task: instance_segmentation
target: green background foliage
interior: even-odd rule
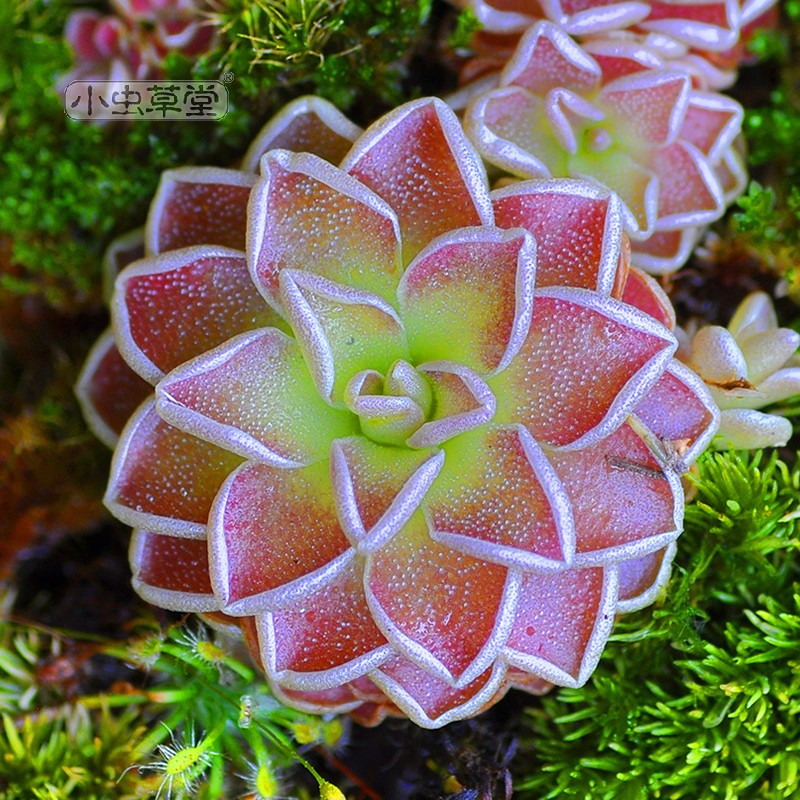
[[[516,795],[524,800],[775,799],[800,797],[800,578],[798,572],[800,470],[795,452],[776,454],[708,454],[701,460],[670,584],[655,606],[621,618],[595,674],[585,686],[526,701],[514,771]],[[170,78],[214,78],[231,71],[231,110],[222,123],[193,125],[147,124],[100,126],[67,120],[53,80],[68,69],[72,58],[61,36],[73,0],[14,0],[0,4],[0,295],[31,297],[63,312],[100,307],[100,258],[110,239],[142,223],[162,170],[187,163],[231,165],[260,127],[290,98],[309,92],[322,94],[362,123],[428,87],[414,59],[430,56],[437,34],[430,23],[438,11],[428,0],[231,0],[214,11],[222,32],[217,49],[195,64],[173,55],[166,65]],[[182,627],[131,634],[126,643],[93,642],[106,657],[132,666],[130,685],[72,697],[43,688],[42,664],[60,659],[67,635],[4,622],[0,627],[0,798],[41,800],[126,798],[161,789],[172,754],[203,745],[206,755],[171,783],[172,796],[216,797],[254,785],[253,765],[266,764],[277,773],[299,760],[303,746],[336,744],[342,728],[280,707],[250,668],[227,652],[214,654],[204,638]],[[729,247],[747,252],[755,270],[785,279],[789,291],[800,296],[800,65],[796,56],[800,1],[783,2],[784,26],[756,37],[751,49],[763,59],[756,88],[746,70],[735,90],[747,109],[744,129],[754,181],[731,217],[717,227]],[[466,47],[476,20],[464,13],[451,28],[451,47]],[[40,425],[54,396],[52,387],[31,408]],[[435,752],[428,759],[431,770],[448,777]],[[10,384],[15,370],[2,363],[0,376]],[[796,307],[780,323],[798,327]],[[288,793],[309,794],[301,781]]]

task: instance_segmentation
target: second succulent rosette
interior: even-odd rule
[[[776,0],[707,0],[689,3],[681,0],[535,0],[449,0],[453,5],[472,11],[482,28],[476,37],[478,46],[491,47],[492,43],[506,45],[538,21],[550,21],[572,36],[582,38],[626,33],[658,40],[666,44],[686,65],[694,68],[711,80],[712,88],[725,88],[735,82],[737,65],[748,60],[746,43],[755,30],[761,27],[775,27],[777,23]]]
[[[673,311],[654,281],[629,266],[620,200],[596,184],[570,180],[524,181],[490,193],[482,164],[454,115],[441,100],[423,99],[399,107],[363,133],[325,103],[311,97],[291,105],[263,131],[238,170],[187,168],[166,173],[148,221],[144,256],[118,277],[113,303],[114,334],[101,340],[84,372],[80,392],[92,424],[112,443],[128,408],[143,398],[116,445],[106,504],[119,519],[135,527],[131,551],[135,587],[143,597],[167,609],[199,612],[241,627],[280,699],[313,711],[349,711],[366,723],[401,713],[430,728],[473,715],[515,686],[531,691],[585,682],[597,662],[616,614],[649,604],[666,578],[685,505],[680,475],[709,442],[717,424],[715,407],[697,376],[674,359]]]
[[[170,53],[179,53],[190,58],[211,50],[216,34],[203,0],[110,0],[114,13],[103,14],[91,8],[80,8],[70,13],[65,26],[64,37],[75,57],[75,63],[71,70],[58,80],[59,91],[63,91],[72,81],[120,81],[158,79],[165,75],[165,60]]]
[[[515,176],[525,178],[574,177],[594,180],[616,192],[623,202],[626,227],[632,241],[633,263],[653,273],[673,272],[685,262],[707,224],[717,220],[745,186],[746,175],[737,144],[743,113],[737,102],[721,94],[693,89],[692,74],[683,66],[665,60],[657,49],[633,38],[594,39],[580,44],[554,24],[541,21],[527,30],[510,60],[495,81],[483,79],[460,93],[471,100],[465,114],[465,128],[486,160]]]

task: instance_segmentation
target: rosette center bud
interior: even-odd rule
[[[359,418],[362,434],[377,443],[421,449],[437,446],[457,435],[480,426],[492,419],[496,410],[496,401],[491,389],[475,372],[462,364],[445,360],[427,362],[416,367],[403,360],[396,360],[384,376],[375,370],[367,369],[358,373],[348,382],[344,395],[345,405]]]
[[[375,442],[392,445],[404,445],[410,436],[418,430],[429,417],[433,404],[433,394],[429,381],[406,360],[396,360],[385,376],[375,370],[368,369],[359,372],[347,383],[344,396],[345,405],[359,418],[362,433]]]
[[[600,127],[593,127],[586,130],[584,137],[585,146],[587,150],[593,153],[601,153],[606,151],[611,148],[614,140],[611,134],[606,128]]]

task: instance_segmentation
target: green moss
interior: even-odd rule
[[[800,211],[800,195],[796,188],[800,170],[800,100],[797,52],[800,39],[800,4],[793,2],[782,3],[783,19],[778,29],[758,32],[749,43],[749,49],[762,60],[771,59],[769,69],[762,68],[768,82],[759,86],[744,81],[741,91],[750,93],[741,98],[745,107],[743,131],[747,144],[747,160],[751,173],[760,181],[751,183],[748,193],[738,201],[739,212],[734,214],[731,232],[734,245],[751,251],[766,267],[787,280],[790,292],[796,297],[800,296],[800,278],[796,268],[800,258],[800,240],[798,236],[798,215]]]
[[[344,110],[357,103],[370,108],[370,116],[376,116],[379,110],[405,100],[410,90],[405,86],[408,56],[427,34],[425,26],[432,0],[238,0],[232,0],[215,15],[224,36],[218,50],[202,61],[200,73],[211,78],[226,70],[235,74],[235,90],[244,98],[264,98],[265,93],[271,93],[281,100],[306,92],[321,94]]]
[[[752,180],[746,193],[737,199],[738,210],[732,214],[734,233],[742,243],[756,252],[763,263],[786,280],[788,291],[797,299],[800,295],[800,197],[800,189],[795,185],[780,187],[780,195],[771,187],[764,187]]]
[[[482,28],[480,21],[470,9],[465,9],[459,13],[453,31],[449,37],[447,42],[448,46],[454,50],[458,50],[464,48],[469,48],[473,35]]]
[[[800,109],[797,105],[797,96],[788,86],[782,86],[771,93],[769,105],[746,110],[743,129],[748,141],[749,150],[748,159],[751,165],[756,166],[767,164],[785,164],[795,175],[798,169],[800,153],[800,142],[797,137],[800,132]]]

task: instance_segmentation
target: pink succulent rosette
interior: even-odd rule
[[[632,241],[633,263],[654,273],[669,272],[681,266],[703,227],[721,216],[726,206],[743,188],[744,172],[734,141],[741,127],[742,109],[734,100],[717,93],[697,91],[686,71],[673,68],[641,43],[623,38],[594,40],[581,46],[558,27],[544,21],[529,29],[495,85],[475,95],[465,113],[465,130],[486,160],[521,178],[573,177],[593,179],[614,191],[622,199],[625,224]]]
[[[163,77],[163,59],[171,52],[179,52],[187,56],[193,56],[209,50],[215,34],[202,12],[205,4],[198,0],[111,0],[116,14],[104,15],[91,9],[79,9],[71,13],[67,20],[64,36],[75,56],[75,66],[58,81],[62,89],[75,80],[111,80],[116,81],[157,79]]]
[[[483,26],[472,38],[469,48],[473,55],[460,66],[460,83],[465,84],[486,73],[502,70],[525,29],[539,21],[548,20],[583,42],[598,37],[621,37],[636,40],[654,50],[672,66],[689,72],[696,88],[707,90],[727,89],[736,82],[739,66],[754,62],[747,44],[758,29],[775,29],[780,21],[775,0],[756,0],[742,4],[735,0],[727,2],[686,3],[675,0],[660,3],[632,2],[559,3],[531,0],[450,0],[457,7],[471,9]]]
[[[448,106],[433,98],[407,103],[361,133],[330,106],[312,97],[292,105],[267,127],[245,158],[243,171],[190,167],[165,174],[143,235],[147,255],[126,268],[117,279],[113,303],[114,339],[103,339],[90,358],[78,388],[92,425],[118,430],[122,404],[144,399],[118,437],[106,502],[117,518],[135,527],[130,556],[136,589],[150,602],[240,627],[280,699],[301,709],[349,712],[367,725],[398,713],[430,728],[476,714],[514,686],[535,692],[588,680],[618,614],[650,603],[666,579],[684,508],[680,473],[705,448],[716,427],[716,410],[697,376],[675,360],[672,308],[653,280],[628,266],[621,202],[602,186],[571,180],[524,181],[491,193],[480,161]],[[124,400],[108,390],[127,362],[139,395],[124,383]]]
[[[681,0],[591,0],[471,0],[450,0],[458,7],[471,9],[486,31],[496,33],[520,33],[537,21],[546,20],[558,25],[571,35],[586,36],[628,29],[667,36],[686,46],[702,52],[724,53],[739,44],[742,33],[774,5],[777,0],[710,0],[688,3]]]

